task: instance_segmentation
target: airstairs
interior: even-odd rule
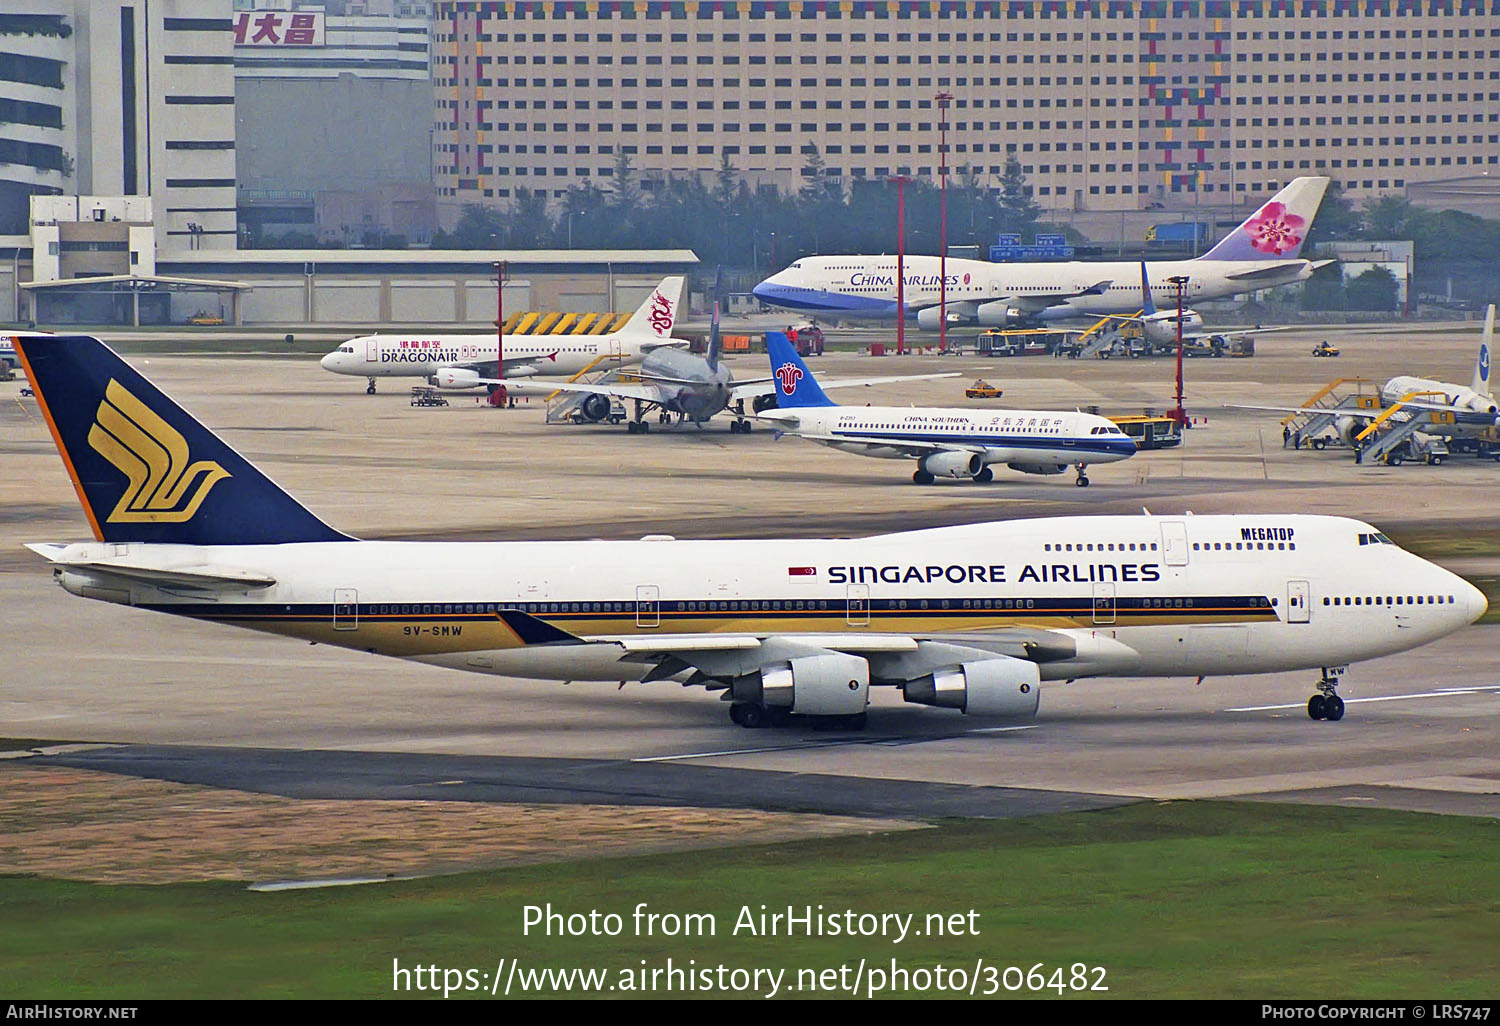
[[[1445,402],[1447,397],[1441,392],[1419,391],[1406,394],[1386,409],[1354,438],[1360,463],[1383,461],[1390,465],[1398,465],[1408,458],[1421,460],[1434,465],[1440,464],[1450,454],[1443,437],[1422,431],[1435,424],[1454,424],[1455,418],[1451,411],[1421,409],[1407,406],[1412,400],[1429,399]]]
[[[1103,317],[1079,336],[1080,347],[1076,355],[1081,359],[1102,355],[1105,350],[1112,350],[1118,345],[1122,347],[1128,345],[1128,336],[1125,329],[1128,322],[1112,317]]]
[[[1282,419],[1284,446],[1300,448],[1303,444],[1319,440],[1326,444],[1340,415],[1378,410],[1382,407],[1376,382],[1362,378],[1340,378],[1327,384],[1302,405],[1304,412],[1294,413]]]
[[[581,416],[580,407],[590,398],[591,394],[558,389],[546,395],[546,423],[578,423]],[[620,371],[618,356],[602,355],[569,379],[569,383],[608,384],[635,379],[630,373]]]

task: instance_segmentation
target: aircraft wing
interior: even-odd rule
[[[1001,296],[973,301],[980,302],[1005,301],[1024,313],[1033,314],[1064,303],[1071,299],[1103,294],[1112,284],[1112,280],[1104,280],[1079,291],[1035,294],[1020,296]]]
[[[901,439],[894,440],[872,439],[867,441],[851,437],[800,432],[790,428],[790,432],[801,438],[826,444],[840,446],[847,449],[853,446],[863,445],[880,450],[900,452],[914,459],[932,453],[949,451],[982,454],[987,451],[985,446],[976,444],[960,444]],[[761,418],[775,422],[777,418]]]
[[[647,383],[634,384],[616,383],[528,383],[517,388],[514,379],[508,379],[504,384],[517,390],[521,394],[549,394],[554,391],[562,391],[603,395],[615,398],[640,400],[645,402],[662,403],[667,397],[659,386]]]
[[[643,682],[680,678],[688,685],[708,685],[732,680],[791,657],[836,652],[868,658],[873,667],[888,659],[904,673],[932,672],[966,659],[1008,659],[1035,664],[1078,658],[1086,647],[1090,658],[1103,664],[1130,665],[1139,657],[1134,650],[1116,640],[1093,637],[1083,640],[1068,631],[1042,628],[1009,627],[977,634],[918,634],[853,631],[783,637],[770,633],[700,636],[627,636],[599,639],[620,646],[620,662],[654,664],[642,677]]]
[[[1328,414],[1342,417],[1347,416],[1368,419],[1376,419],[1391,407],[1381,406],[1367,408],[1258,406],[1235,404],[1225,404],[1225,408],[1252,410],[1298,414]],[[1404,409],[1419,412],[1444,412],[1470,416],[1491,417],[1500,423],[1500,414],[1487,414],[1465,407],[1414,400],[1408,400],[1399,404]]]
[[[961,376],[956,372],[930,374],[889,376],[859,379],[839,379],[817,382],[824,389],[863,386],[867,386],[904,381],[925,380]],[[774,394],[776,388],[773,378],[768,377],[737,383],[731,392],[731,401],[753,398],[762,395]]]

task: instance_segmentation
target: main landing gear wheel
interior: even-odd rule
[[[1317,684],[1318,692],[1309,699],[1307,708],[1309,717],[1315,720],[1337,721],[1343,718],[1345,710],[1344,700],[1336,694],[1337,677],[1326,676]]]
[[[929,485],[933,483],[935,479],[933,474],[921,468],[914,472],[912,478],[913,482],[919,485]]]
[[[628,433],[639,433],[643,434],[649,432],[650,426],[648,422],[643,420],[639,421],[631,421],[627,422],[627,429]]]
[[[1090,482],[1086,474],[1086,465],[1081,463],[1076,466],[1077,476],[1074,484],[1078,487],[1088,487]]]
[[[984,466],[974,476],[973,480],[977,483],[982,484],[986,484],[993,481],[993,472],[992,468],[988,466]]]
[[[765,709],[760,705],[745,703],[731,705],[730,713],[731,720],[738,725],[751,729],[756,729],[765,725],[767,718]]]
[[[752,423],[746,420],[737,420],[730,423],[730,431],[734,433],[750,433],[752,429]]]

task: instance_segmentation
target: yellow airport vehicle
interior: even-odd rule
[[[1341,353],[1340,349],[1329,344],[1328,340],[1322,340],[1312,351],[1313,357],[1338,357]]]
[[[983,379],[978,379],[970,386],[965,389],[965,396],[969,398],[1000,398],[1004,390],[990,384]]]
[[[1182,424],[1173,418],[1159,415],[1144,414],[1139,415],[1111,416],[1107,418],[1118,426],[1122,432],[1133,438],[1138,449],[1143,450],[1179,446],[1182,441]]]

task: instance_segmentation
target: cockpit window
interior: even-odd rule
[[[1373,533],[1360,533],[1358,537],[1360,545],[1370,545],[1381,544],[1394,545],[1395,543],[1387,536],[1382,533],[1377,532]]]

